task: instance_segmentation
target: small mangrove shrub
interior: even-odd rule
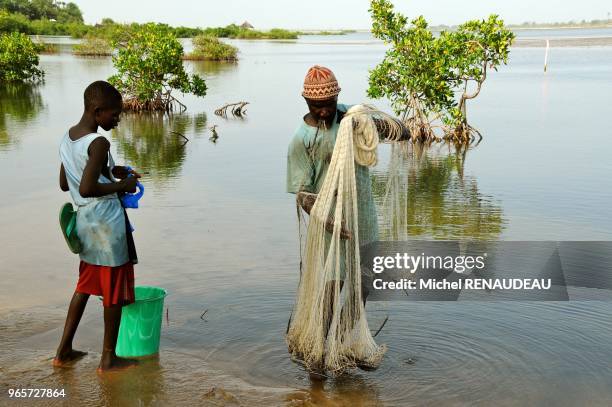
[[[10,34],[0,34],[0,82],[36,82],[42,80],[44,76],[44,72],[39,67],[39,55],[38,57],[39,48],[28,36],[22,33],[12,33]]]
[[[86,56],[108,56],[112,55],[112,48],[108,40],[103,38],[99,38],[90,36],[86,36],[81,43],[73,46],[73,52],[75,55]]]
[[[468,144],[478,132],[467,123],[466,101],[478,95],[490,69],[496,70],[501,63],[506,64],[514,34],[504,26],[503,21],[495,14],[484,20],[473,20],[460,25],[455,31],[442,31],[435,37],[422,15],[409,23],[406,17],[394,11],[393,6],[388,0],[372,0],[370,10],[373,21],[372,32],[374,36],[384,41],[389,47],[382,62],[370,71],[368,95],[373,98],[386,97],[391,103],[394,110],[410,128],[413,140],[429,141],[439,139],[434,129],[442,129],[442,138]]]
[[[192,41],[194,47],[194,51],[186,56],[185,59],[194,60],[230,61],[235,61],[237,58],[238,48],[220,41],[218,38],[208,35],[200,35],[193,38]]]
[[[298,33],[296,32],[278,28],[274,28],[268,31],[260,31],[249,29],[245,29],[241,28],[235,36],[231,36],[230,38],[245,39],[298,39]]]
[[[125,42],[116,42],[112,44],[113,48],[117,48],[117,52],[113,57],[113,63],[118,72],[109,78],[109,82],[113,84],[122,94],[124,98],[124,109],[135,111],[173,111],[178,106],[179,110],[185,110],[186,106],[176,99],[172,92],[192,93],[197,96],[205,96],[207,88],[204,79],[197,75],[190,75],[185,72],[182,61],[183,53],[183,47],[170,29],[166,26],[150,23],[141,26],[133,32]]]
[[[38,35],[37,37],[33,39],[33,41],[36,47],[39,54],[56,54],[60,53],[60,48],[59,44],[54,43],[50,43],[44,42]]]

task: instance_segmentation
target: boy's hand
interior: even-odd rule
[[[135,176],[131,177],[127,177],[122,180],[119,182],[122,186],[122,191],[128,193],[135,193],[138,181],[138,178]]]
[[[136,178],[141,178],[141,174],[132,169],[128,170],[128,168],[124,166],[114,166],[112,170],[112,174],[115,178],[119,179],[123,179],[128,178],[129,174]]]

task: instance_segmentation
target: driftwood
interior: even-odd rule
[[[190,140],[181,133],[176,131],[170,131],[170,134],[172,134],[182,137],[185,141],[185,143],[189,141]]]
[[[245,106],[250,102],[239,102],[235,103],[230,103],[223,106],[217,109],[214,113],[219,116],[223,117],[227,117],[227,114],[228,108],[234,117],[238,117],[242,118],[246,113]]]
[[[381,331],[387,322],[389,318],[389,316],[387,315],[383,322],[376,332],[373,336],[374,337],[376,337]]]

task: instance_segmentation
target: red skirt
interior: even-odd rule
[[[94,265],[81,261],[79,268],[79,279],[75,291],[83,294],[98,295],[103,297],[103,306],[108,307],[115,305],[127,305],[133,303],[135,298],[134,291],[134,270],[133,263],[129,262],[123,265],[115,267]]]

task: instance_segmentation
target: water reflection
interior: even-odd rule
[[[160,366],[158,358],[140,360],[140,364],[137,368],[140,374],[106,374],[98,376],[100,387],[100,395],[105,405],[116,406],[145,406],[154,405],[159,403],[164,404],[168,401],[165,392],[165,382],[163,372],[163,368]]]
[[[186,147],[189,139],[200,136],[206,132],[207,117],[204,112],[196,115],[182,114],[169,115],[161,113],[151,114],[125,114],[122,118],[120,125],[113,131],[112,136],[117,146],[118,152],[124,159],[126,163],[144,172],[155,182],[162,183],[179,175],[186,156]]]
[[[191,64],[195,73],[202,74],[209,76],[214,76],[237,69],[239,63],[228,61],[189,61],[189,64]]]
[[[502,207],[489,196],[483,194],[479,191],[476,177],[464,176],[464,166],[468,150],[466,147],[458,147],[438,144],[430,146],[418,144],[407,143],[391,146],[391,159],[387,170],[372,171],[373,192],[381,210],[381,225],[380,236],[382,240],[404,240],[414,237],[421,237],[437,239],[463,239],[494,240],[498,239],[505,226]]]
[[[20,128],[27,125],[43,110],[44,106],[38,85],[26,84],[14,84],[8,83],[0,87],[0,150],[6,150],[19,143]]]
[[[286,405],[318,405],[341,406],[374,406],[383,404],[380,394],[380,390],[377,385],[366,377],[357,374],[343,375],[331,381],[312,381],[309,389],[301,390],[297,390],[285,396]]]

